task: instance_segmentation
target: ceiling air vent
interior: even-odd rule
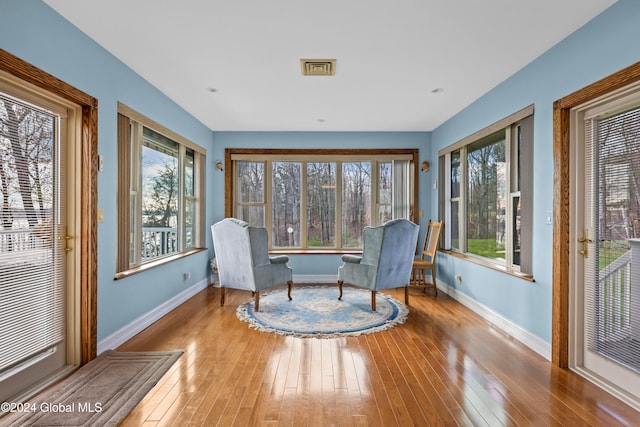
[[[330,76],[335,75],[336,63],[335,59],[300,59],[302,74],[306,76]]]

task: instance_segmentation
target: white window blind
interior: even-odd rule
[[[64,123],[58,115],[27,104],[4,94],[0,94],[0,378],[10,374],[12,370],[50,350],[64,339],[64,298],[65,294],[64,271],[66,239],[57,237],[64,236],[64,207],[60,204],[64,197],[58,188],[64,188],[59,177],[63,157],[58,146],[60,128]]]
[[[411,207],[411,174],[410,176],[411,164],[409,160],[393,160],[393,204],[393,218],[399,218],[410,219]]]
[[[586,140],[591,142],[592,149],[586,153],[585,165],[591,165],[591,177],[586,184],[587,201],[590,205],[591,218],[587,219],[587,224],[591,224],[595,252],[585,271],[585,314],[586,344],[589,349],[640,373],[640,287],[640,106],[631,109],[613,114],[587,118],[584,123]]]

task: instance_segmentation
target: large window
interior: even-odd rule
[[[176,255],[187,253],[203,246],[203,230],[202,221],[203,197],[204,149],[124,106],[119,104],[118,124],[119,128],[118,237],[118,274],[123,276],[145,265],[155,265],[160,261],[171,259]]]
[[[532,186],[533,106],[521,111],[439,152],[441,179],[444,183],[440,190],[441,212],[445,220],[445,248],[461,253],[488,264],[504,267],[509,271],[531,273]]]
[[[227,160],[232,166],[228,171],[232,188],[227,189],[227,215],[242,219],[255,226],[265,226],[268,230],[271,250],[362,250],[362,232],[365,226],[381,224],[393,218],[402,217],[412,219],[412,207],[416,204],[415,173],[414,165],[417,160],[417,150],[409,149],[387,150],[321,150],[273,150],[227,149]]]

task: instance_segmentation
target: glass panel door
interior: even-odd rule
[[[65,341],[65,310],[67,250],[73,244],[67,235],[64,185],[65,155],[60,139],[67,122],[60,114],[0,92],[0,402],[8,399],[53,373],[66,364]]]
[[[582,121],[584,144],[576,143],[579,151],[583,146],[585,151],[577,156],[584,158],[584,186],[579,198],[577,226],[575,230],[576,258],[579,269],[575,286],[582,287],[577,307],[578,317],[583,319],[579,340],[582,356],[581,367],[598,379],[604,387],[614,389],[620,394],[640,403],[640,171],[640,104],[634,96],[622,104],[620,99],[586,110]]]

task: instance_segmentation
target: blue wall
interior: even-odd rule
[[[533,273],[536,281],[532,283],[449,256],[440,256],[439,278],[499,314],[546,341],[551,342],[552,276],[552,225],[546,224],[547,211],[553,209],[553,136],[552,109],[554,101],[640,60],[640,48],[637,42],[640,38],[640,2],[633,0],[620,0],[607,10],[432,132],[431,158],[434,165],[439,150],[528,105],[535,104],[534,129],[534,210],[533,239]],[[437,215],[437,199],[433,194],[430,202],[432,215]],[[453,278],[458,274],[464,278],[459,286]]]
[[[98,225],[98,340],[103,339],[192,285],[206,278],[211,250],[119,281],[112,280],[115,272],[116,192],[116,121],[117,101],[122,102],[207,149],[207,193],[206,220],[209,225],[224,216],[224,176],[213,167],[216,160],[222,160],[225,147],[318,148],[374,148],[379,147],[420,148],[420,160],[430,160],[433,168],[427,173],[420,173],[420,208],[427,213],[421,221],[423,228],[427,218],[438,218],[437,192],[432,189],[431,182],[437,175],[437,151],[478,130],[530,104],[535,104],[534,195],[534,284],[451,257],[440,256],[439,277],[455,288],[454,276],[459,273],[464,279],[457,289],[549,343],[551,338],[551,271],[552,227],[545,223],[546,212],[553,208],[552,121],[553,101],[640,60],[640,50],[636,42],[640,37],[640,3],[635,0],[620,0],[602,14],[431,133],[346,133],[212,132],[39,0],[0,0],[0,47],[99,99],[99,153],[104,156],[104,171],[99,174],[99,206],[105,209],[105,222]],[[335,274],[340,257],[328,255],[296,255],[290,263],[298,275]],[[186,271],[192,272],[192,279],[185,285],[181,274]],[[211,238],[207,232],[207,245],[211,248]]]
[[[0,4],[0,47],[98,99],[98,151],[104,158],[104,170],[98,174],[98,206],[105,209],[105,222],[98,225],[98,341],[104,338],[206,277],[209,254],[204,252],[186,258],[119,281],[114,281],[116,258],[116,242],[117,122],[117,101],[121,102],[207,149],[211,149],[213,137],[211,131],[180,108],[130,69],[107,52],[41,1],[29,0],[3,0]],[[207,158],[207,181],[214,169],[211,158]],[[211,212],[215,203],[214,196],[207,200],[207,212]],[[191,279],[185,284],[182,274],[188,270],[192,273]]]

